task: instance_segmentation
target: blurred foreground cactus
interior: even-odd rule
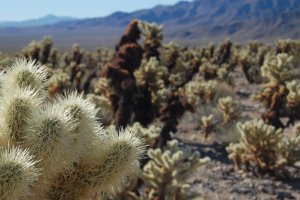
[[[6,73],[1,73],[0,139],[0,200],[55,199],[67,200],[84,199],[96,199],[96,193],[103,191],[110,191],[119,187],[123,179],[139,168],[139,159],[143,150],[140,137],[126,129],[118,133],[113,131],[107,132],[102,129],[96,118],[97,110],[94,105],[77,93],[73,93],[58,97],[54,99],[48,96],[44,88],[46,73],[44,67],[37,64],[33,61],[27,61],[23,59],[19,59],[11,66],[6,69]]]

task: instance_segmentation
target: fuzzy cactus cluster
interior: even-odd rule
[[[148,154],[151,159],[143,168],[142,177],[145,181],[146,185],[144,190],[148,191],[143,194],[148,198],[144,199],[163,199],[167,200],[176,199],[182,200],[187,199],[191,199],[198,196],[200,194],[194,193],[190,193],[189,191],[193,185],[187,182],[187,179],[193,170],[194,172],[198,167],[203,165],[207,163],[210,159],[208,157],[200,158],[199,152],[194,152],[189,148],[180,146],[180,142],[173,140],[168,142],[165,150],[157,149],[149,149]]]
[[[292,124],[294,124],[295,120],[300,119],[299,112],[300,104],[298,94],[299,94],[298,79],[297,75],[296,68],[293,62],[293,57],[285,53],[269,56],[264,63],[261,69],[262,75],[268,79],[268,82],[262,85],[260,91],[255,98],[259,101],[263,103],[267,110],[262,116],[265,121],[270,124],[278,128],[283,128]],[[281,119],[283,117],[289,117],[287,124],[284,124]]]
[[[34,62],[23,59],[18,59],[10,66],[6,67],[0,77],[1,89],[0,97],[1,101],[0,132],[0,200],[59,199],[64,200],[87,199],[97,199],[98,192],[110,191],[119,188],[123,179],[132,174],[139,168],[139,160],[143,151],[142,139],[127,129],[122,130],[118,133],[112,130],[108,132],[103,129],[96,116],[97,110],[94,105],[80,94],[74,92],[52,98],[48,94],[45,89],[46,71],[45,67]]]
[[[285,175],[285,166],[294,166],[296,162],[300,162],[300,150],[299,152],[300,144],[300,137],[296,127],[293,137],[289,138],[284,137],[284,133],[282,129],[277,129],[273,126],[266,124],[261,120],[253,120],[242,123],[238,123],[237,125],[240,135],[240,139],[238,143],[232,143],[226,148],[229,154],[229,158],[233,160],[235,163],[236,168],[245,171],[251,171],[256,174],[260,174],[269,173],[275,175]]]

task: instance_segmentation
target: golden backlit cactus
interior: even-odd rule
[[[22,59],[14,63],[5,74],[1,75],[1,80],[13,80],[1,89],[0,122],[0,196],[0,200],[37,199],[57,199],[66,200],[95,199],[95,193],[103,191],[110,191],[118,188],[123,178],[133,174],[139,167],[139,160],[143,151],[142,138],[128,130],[118,132],[112,130],[104,131],[96,116],[97,112],[95,105],[76,92],[70,93],[54,98],[49,97],[47,93],[41,91],[45,84],[40,72],[45,72],[44,67]]]
[[[199,152],[194,152],[189,148],[180,146],[179,141],[173,140],[169,141],[165,150],[157,149],[150,149],[148,152],[148,156],[150,157],[150,161],[143,167],[142,177],[146,185],[144,191],[142,195],[146,197],[145,199],[163,199],[167,200],[176,199],[181,200],[187,199],[191,199],[200,194],[195,194],[190,192],[191,184],[187,183],[187,179],[192,172],[209,161],[209,157],[201,158]],[[153,198],[148,198],[151,196]]]
[[[218,109],[222,112],[223,116],[223,123],[225,124],[240,117],[241,113],[238,102],[231,97],[229,95],[228,97],[222,98],[221,97],[218,101]]]

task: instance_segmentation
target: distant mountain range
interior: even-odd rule
[[[41,18],[28,20],[20,21],[8,21],[0,22],[0,27],[28,27],[41,26],[54,24],[65,21],[73,21],[78,20],[78,19],[70,17],[61,17],[53,15],[46,15],[46,16]]]
[[[244,42],[248,40],[259,40],[269,42],[279,38],[291,38],[298,39],[300,36],[300,0],[195,0],[191,2],[180,2],[171,6],[157,6],[151,9],[140,10],[131,13],[117,12],[106,17],[85,19],[81,20],[61,21],[54,24],[41,27],[21,28],[4,28],[0,29],[0,51],[2,38],[8,39],[21,34],[28,39],[39,39],[44,35],[53,35],[54,39],[61,46],[70,44],[76,42],[87,48],[94,48],[102,45],[109,46],[113,46],[117,41],[124,29],[131,20],[135,18],[164,25],[164,29],[165,41],[174,40],[186,44],[197,44],[211,42],[218,42],[227,37],[235,41]],[[19,42],[22,40],[18,38]]]

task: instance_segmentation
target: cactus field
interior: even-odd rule
[[[131,20],[113,49],[100,47],[89,52],[76,43],[65,51],[55,48],[55,40],[47,36],[39,41],[33,41],[15,53],[0,53],[0,200],[191,200],[248,200],[300,199],[300,40],[279,39],[270,44],[253,40],[240,44],[227,39],[220,43],[209,43],[197,46],[182,46],[175,41],[165,42],[163,31],[167,26],[140,20]]]

